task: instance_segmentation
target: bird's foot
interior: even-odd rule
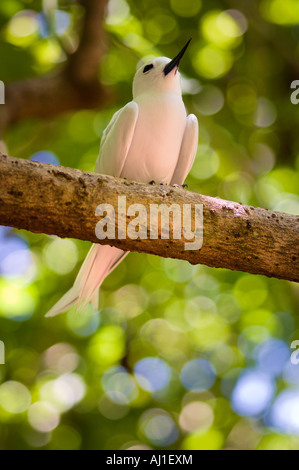
[[[187,188],[188,188],[188,184],[181,184],[183,185],[176,184],[171,185],[177,188],[184,188],[182,189]]]

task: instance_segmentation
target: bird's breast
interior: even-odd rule
[[[122,173],[123,177],[139,181],[146,182],[153,180],[158,183],[170,183],[179,155],[181,145],[186,124],[186,111],[181,97],[177,95],[167,97],[158,95],[150,98],[144,97],[136,101],[139,108],[139,113],[132,141]]]

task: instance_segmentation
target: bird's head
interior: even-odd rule
[[[136,73],[133,82],[133,98],[135,98],[143,93],[154,92],[154,91],[181,94],[180,75],[178,71],[179,64],[191,40],[191,38],[179,53],[172,60],[166,57],[159,57],[151,60],[141,66]]]

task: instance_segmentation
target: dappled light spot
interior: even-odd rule
[[[167,277],[173,281],[181,283],[190,280],[197,271],[197,266],[191,266],[188,262],[180,260],[170,259],[171,258],[165,259],[163,258],[162,262],[162,266],[165,273]]]
[[[38,431],[30,426],[26,426],[26,430],[23,434],[24,441],[30,448],[37,449],[41,448],[45,446],[50,443],[52,436],[51,432],[47,433],[42,433]]]
[[[277,0],[263,0],[260,3],[260,10],[265,19],[269,21],[277,24],[286,26],[298,23],[299,21],[299,5],[297,0],[284,0],[284,2]]]
[[[125,339],[124,332],[122,328],[116,325],[106,325],[99,330],[91,339],[88,348],[88,355],[92,360],[100,365],[104,368],[111,364],[113,364],[119,360],[124,356],[125,352]]]
[[[229,71],[233,64],[233,57],[230,51],[221,49],[213,45],[204,46],[197,51],[192,58],[194,68],[199,74],[208,79],[215,79],[223,76]]]
[[[233,35],[234,34],[241,35],[245,33],[247,31],[248,27],[248,22],[245,15],[240,11],[235,9],[229,9],[224,12],[227,15],[231,16],[237,24],[239,28],[230,27],[232,28],[225,28],[227,34]]]
[[[214,349],[227,340],[229,333],[230,329],[227,323],[221,316],[217,314],[213,314],[213,308],[215,307],[215,303],[212,300],[211,302],[203,304],[203,310],[201,311],[199,310],[200,319],[197,323],[196,328],[190,331],[190,336],[196,346],[200,348],[200,350],[209,351]],[[212,307],[212,311],[206,310],[208,311],[204,311],[205,305],[209,305],[209,307]],[[201,300],[200,296],[198,299]]]
[[[240,322],[242,330],[244,330],[248,327],[267,326],[268,321],[273,317],[272,311],[265,308],[254,308],[247,311],[243,313],[242,317],[240,318]],[[258,337],[260,331],[261,336],[267,335],[267,332],[265,335],[265,331],[257,329],[257,330],[248,330],[248,338],[252,334],[253,336],[257,335]],[[247,333],[244,334],[247,335]]]
[[[211,429],[203,433],[200,431],[192,433],[185,438],[182,443],[180,448],[184,450],[219,450],[222,448],[224,441],[224,437],[222,433],[218,430],[214,429]]]
[[[130,8],[125,0],[110,0],[108,4],[107,14],[106,19],[106,23],[109,25],[116,25],[126,20],[130,12]]]
[[[258,429],[256,429],[255,423],[249,422],[244,419],[240,419],[234,426],[229,435],[227,439],[227,445],[229,449],[236,449],[249,450],[255,448],[260,441],[261,437]]]
[[[205,314],[213,315],[217,314],[217,309],[216,305],[214,301],[208,297],[201,296],[197,296],[191,301],[185,301],[184,316],[188,323],[191,327],[195,328],[199,328],[203,327]]]
[[[55,9],[54,14],[54,26],[57,33],[60,36],[66,33],[71,23],[71,19],[69,13],[65,11],[57,9]]]
[[[299,435],[299,390],[285,390],[279,394],[271,408],[269,415],[267,419],[267,424],[279,431],[289,434],[294,434]]]
[[[1,227],[0,246],[0,263],[4,260],[6,256],[16,251],[23,251],[27,249],[28,249],[28,245],[25,240],[17,236],[13,235],[6,236],[10,229],[7,227]]]
[[[54,430],[59,424],[60,420],[60,416],[56,409],[50,404],[46,402],[39,401],[35,403],[29,408],[28,413],[28,420],[30,425],[35,429],[40,432],[46,433]]]
[[[187,404],[182,410],[179,417],[179,422],[180,426],[183,430],[188,432],[199,431],[203,432],[207,430],[211,427],[213,423],[214,415],[212,408],[207,404],[203,402],[198,401],[194,401]]]
[[[78,260],[78,252],[76,244],[71,240],[65,239],[55,238],[46,245],[44,249],[44,259],[47,264],[51,270],[60,275],[64,275],[68,273],[74,269]]]
[[[0,236],[0,274],[4,277],[10,278],[18,276],[23,276],[29,280],[33,279],[35,275],[35,266],[32,255],[25,240],[14,235],[4,236],[9,230],[2,230]]]
[[[134,378],[127,372],[125,368],[116,366],[106,370],[102,377],[101,382],[103,388],[110,400],[117,404],[122,405],[126,405],[132,402],[136,398],[138,394],[138,390]]]
[[[246,77],[242,79],[234,80],[230,81],[228,86],[227,93],[227,100],[229,105],[235,113],[241,115],[251,113],[253,113],[256,108],[257,102],[257,91],[255,86],[253,82],[249,81]]]
[[[184,332],[190,330],[189,324],[192,325],[192,318],[196,324],[196,318],[199,322],[199,314],[197,302],[195,301],[176,300],[172,302],[166,307],[165,312],[165,318],[169,323],[175,330]],[[190,321],[187,319],[190,318]]]
[[[112,294],[111,298],[115,307],[123,314],[125,318],[133,318],[141,314],[145,309],[147,305],[148,300],[146,291],[141,287],[137,285],[128,284],[121,287]]]
[[[32,161],[46,163],[54,165],[60,165],[59,159],[58,158],[56,154],[50,151],[43,150],[45,151],[40,151],[33,154],[29,159]]]
[[[194,297],[203,296],[207,297],[210,299],[214,299],[217,294],[219,293],[220,289],[220,285],[217,279],[213,276],[209,274],[204,270],[203,266],[198,266],[197,272],[190,282],[186,286],[184,291],[186,299]]]
[[[18,250],[14,251],[6,256],[0,263],[0,272],[3,276],[8,278],[18,276],[23,276],[28,278],[32,281],[35,276],[35,272],[32,255],[29,249],[24,250]]]
[[[270,336],[269,330],[262,326],[254,325],[255,326],[250,326],[244,329],[243,331],[239,336],[238,343],[238,347],[245,357],[250,358],[254,358],[257,345],[258,345],[266,341]]]
[[[233,172],[223,178],[223,181],[221,185],[221,189],[225,198],[229,200],[240,201],[240,203],[247,204],[249,203],[252,197],[252,188],[254,184],[254,180],[249,173],[241,172]]]
[[[226,49],[233,48],[239,45],[241,41],[241,37],[243,33],[240,27],[238,22],[233,18],[233,16],[224,11],[216,10],[212,10],[205,15],[201,20],[201,30],[204,37],[207,41],[218,46],[218,47]]]
[[[31,403],[31,395],[27,387],[20,382],[12,381],[8,381],[3,383],[0,387],[0,407],[8,413],[13,414],[19,414],[25,412],[29,407]],[[1,416],[1,410],[0,413]]]
[[[278,204],[281,200],[282,185],[276,179],[271,176],[271,172],[266,175],[259,178],[255,184],[255,190],[259,203],[260,204],[265,206],[268,208],[273,210],[276,204]]]
[[[67,343],[57,343],[45,351],[43,357],[44,362],[46,367],[52,371],[58,373],[62,373],[71,372],[76,369],[79,363],[80,358],[75,348],[71,345]]]
[[[167,386],[170,380],[171,374],[171,370],[165,361],[159,358],[155,357],[147,357],[137,362],[134,367],[134,374],[139,384],[143,389],[152,393],[160,390]]]
[[[177,440],[178,436],[178,430],[171,416],[161,409],[150,409],[144,413],[141,417],[139,426],[140,430],[151,443],[159,447],[164,447],[169,445],[173,443]]]
[[[241,376],[240,376],[234,389],[231,397],[233,409],[239,414],[245,416],[256,416],[265,412],[273,397],[275,392],[275,384],[269,376],[257,370],[245,371]]]
[[[217,171],[219,167],[219,157],[216,151],[211,148],[205,146],[199,145],[197,151],[196,159],[192,168],[191,172],[192,176],[200,180],[208,179],[214,175]]]
[[[6,34],[6,38],[8,42],[17,46],[21,46],[26,47],[30,44],[36,39],[38,30],[38,25],[37,14],[32,10],[22,10],[24,11],[17,12],[11,19],[7,27]]]
[[[29,286],[25,286],[15,281],[5,281],[0,279],[0,316],[16,321],[24,321],[29,319],[33,315],[36,304],[37,293],[36,289],[33,285]]]
[[[236,283],[234,289],[234,294],[238,300],[241,306],[244,310],[249,309],[255,308],[261,306],[265,301],[268,295],[267,287],[266,282],[263,278],[245,274],[240,277]]]
[[[119,420],[123,418],[129,413],[130,409],[129,405],[117,403],[113,400],[111,398],[108,394],[103,394],[98,405],[100,413],[106,418],[113,421]]]
[[[32,51],[36,59],[37,63],[37,67],[40,71],[44,71],[49,70],[53,67],[53,65],[64,61],[66,57],[64,53],[56,40],[50,39],[44,38],[46,39],[40,39],[39,42],[35,42],[32,46]]]
[[[86,387],[82,377],[77,374],[70,373],[68,374],[64,374],[56,379],[45,382],[40,389],[39,394],[41,401],[50,404],[60,413],[68,411],[81,401],[85,394]]]
[[[217,87],[213,85],[206,85],[199,91],[193,101],[194,105],[198,112],[204,115],[213,115],[219,112],[222,108],[224,104],[224,97],[222,91]]]
[[[265,342],[258,345],[255,351],[255,353],[257,360],[257,365],[260,370],[274,377],[280,376],[285,367],[290,360],[290,350],[288,346],[282,341],[278,339],[271,338]]]
[[[229,371],[223,374],[221,382],[221,388],[222,392],[225,397],[230,399],[239,377],[243,371],[244,364],[244,360],[243,363],[236,367],[231,368]]]
[[[213,367],[207,360],[201,359],[195,359],[186,363],[183,368],[181,372],[181,381],[185,388],[190,390],[197,391],[203,391],[207,390],[212,387],[215,381],[215,372]]]
[[[294,350],[293,348],[290,352],[290,354],[295,353],[294,356],[295,356],[293,360],[295,360],[296,362],[294,365],[291,361],[291,360],[286,364],[283,373],[284,380],[286,381],[288,385],[293,386],[299,386],[299,363],[297,363],[297,359],[299,357],[298,350],[298,349]]]
[[[125,450],[151,450],[152,448],[144,444],[140,443],[136,444],[135,444],[128,446],[130,447],[125,447]]]
[[[197,94],[202,88],[199,81],[195,79],[192,79],[188,78],[181,73],[181,81],[182,93],[184,94],[197,95]]]
[[[258,174],[269,173],[267,172],[271,171],[275,163],[276,157],[273,149],[269,146],[260,142],[255,142],[251,147],[251,168]]]
[[[231,366],[238,361],[237,353],[229,346],[224,343],[217,348],[213,352],[212,350],[209,358],[211,363],[212,363],[214,368],[217,375],[222,374],[232,367]]]
[[[178,33],[177,23],[174,17],[169,15],[162,9],[156,9],[153,16],[148,15],[144,22],[144,27],[147,37],[155,44],[164,44],[172,42],[176,37]]]
[[[124,44],[133,49],[143,54],[144,50],[146,50],[150,49],[151,45],[151,43],[142,36],[132,31],[130,31],[125,35],[123,40]],[[144,60],[145,63],[148,60]]]
[[[273,210],[295,215],[299,215],[299,196],[293,194],[287,193],[283,193],[282,195],[282,199],[274,206]]]
[[[217,310],[220,316],[227,322],[232,324],[236,322],[239,318],[241,314],[240,306],[238,301],[232,293],[226,292],[227,293],[222,293],[217,296],[216,300]]]
[[[180,0],[170,0],[170,6],[174,13],[182,17],[192,17],[198,14],[202,6],[202,1],[200,0],[184,0],[184,3]]]
[[[254,124],[258,127],[268,127],[272,125],[275,121],[277,117],[277,112],[273,103],[266,98],[262,97],[258,97],[257,104],[254,117]]]
[[[143,325],[140,331],[140,336],[142,340],[143,346],[150,345],[150,351],[148,351],[148,356],[157,352],[165,359],[167,359],[170,365],[185,362],[185,355],[188,350],[188,339],[183,331],[178,327],[178,323],[175,324],[163,318],[157,318],[148,321]],[[167,336],[167,342],[164,340]]]
[[[52,435],[50,447],[53,450],[79,450],[81,446],[82,441],[82,437],[78,431],[73,427],[64,424],[59,426],[53,431]]]
[[[75,305],[68,312],[66,318],[66,322],[69,329],[77,336],[82,337],[86,337],[91,335],[99,328],[101,321],[101,317],[99,311],[95,309],[90,302],[79,314]]]

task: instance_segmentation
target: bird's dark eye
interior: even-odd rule
[[[143,70],[143,73],[145,73],[149,71],[149,70],[153,68],[153,64],[149,64],[145,66]]]

